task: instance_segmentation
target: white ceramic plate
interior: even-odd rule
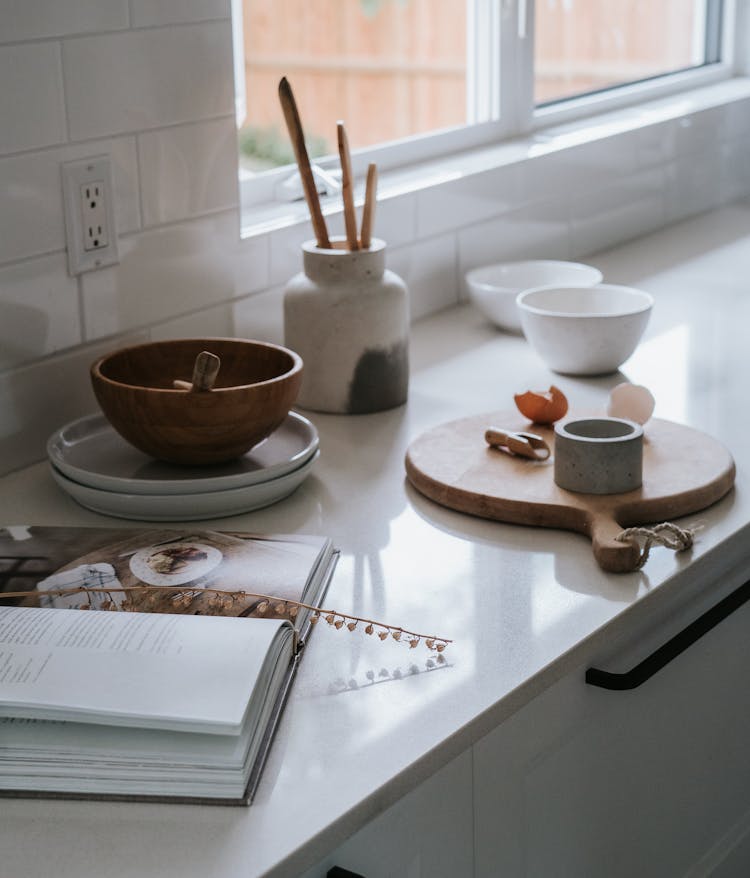
[[[251,485],[219,491],[209,491],[193,494],[131,494],[104,490],[80,484],[70,479],[54,467],[50,467],[53,477],[59,486],[81,505],[93,511],[120,518],[149,521],[186,521],[218,518],[244,513],[268,506],[286,497],[294,491],[308,475],[319,454],[318,450],[302,466],[278,478]]]
[[[278,478],[298,468],[316,452],[319,442],[317,430],[309,420],[291,411],[282,425],[267,438],[237,460],[208,466],[181,466],[153,459],[132,446],[119,435],[101,413],[83,417],[63,427],[51,436],[46,446],[50,462],[57,470],[78,484],[111,492],[135,494],[181,495],[220,491],[252,485]]]

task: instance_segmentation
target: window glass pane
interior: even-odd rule
[[[277,95],[278,81],[287,76],[296,97],[311,157],[336,152],[336,123],[340,118],[346,123],[350,147],[354,149],[465,123],[467,117],[466,0],[243,0],[243,19],[247,112],[240,134],[241,158],[245,170],[257,171],[294,161]]]
[[[702,65],[717,58],[707,57],[707,36],[711,36],[715,7],[713,0],[537,0],[535,11],[535,59],[534,92],[535,103],[539,105]]]

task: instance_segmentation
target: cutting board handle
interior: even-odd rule
[[[640,565],[641,549],[635,540],[620,541],[615,538],[623,531],[623,527],[612,517],[601,513],[595,513],[591,515],[590,528],[594,556],[601,568],[608,572],[622,573],[636,571]]]

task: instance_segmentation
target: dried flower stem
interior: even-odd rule
[[[40,591],[35,590],[0,593],[0,599],[14,599],[30,597],[62,597],[82,594],[88,598],[87,610],[91,605],[91,594],[105,594],[109,599],[107,609],[116,611],[120,609],[114,603],[112,595],[118,593],[144,592],[148,593],[169,592],[169,597],[176,606],[188,607],[195,597],[208,593],[218,598],[225,597],[231,602],[247,598],[255,599],[261,602],[256,609],[262,616],[269,608],[274,609],[280,614],[287,610],[293,618],[301,608],[311,611],[310,622],[315,624],[322,618],[330,625],[340,630],[345,624],[348,630],[353,631],[359,623],[363,623],[365,633],[369,635],[376,633],[382,641],[389,636],[398,642],[404,637],[410,648],[414,648],[423,640],[428,649],[442,653],[452,640],[434,635],[426,635],[348,613],[320,608],[297,601],[259,593],[211,588],[191,589],[177,589],[173,586],[141,585],[112,587],[78,586]],[[214,608],[223,609],[224,605],[220,603]]]

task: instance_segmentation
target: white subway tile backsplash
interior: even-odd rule
[[[741,138],[747,139],[750,134],[750,98],[733,102],[724,107],[723,110],[725,117],[724,129],[728,140],[733,140]]]
[[[0,32],[0,42],[10,42],[85,33],[90,33],[127,28],[129,23],[128,0],[18,0],[3,5]]]
[[[38,151],[0,159],[0,190],[3,194],[3,206],[0,210],[0,262],[18,259],[64,249],[66,245],[60,169],[61,163],[89,156],[108,154],[112,157],[116,221],[119,233],[132,232],[140,227],[140,219],[135,142],[133,138],[119,138]]]
[[[302,243],[315,238],[310,224],[306,222],[278,230],[271,235],[269,240],[270,252],[270,284],[275,285],[283,285],[292,277],[302,270]],[[333,223],[332,218],[326,217],[329,237],[339,236],[343,231],[343,221],[339,215]]]
[[[416,228],[417,196],[409,193],[396,196],[383,198],[377,202],[373,222],[373,235],[378,238],[383,239],[389,247],[397,247],[412,242],[417,236]],[[361,208],[358,212],[358,221],[361,225]]]
[[[78,283],[67,275],[64,253],[27,261],[0,268],[0,372],[82,342],[79,316]]]
[[[157,26],[201,21],[220,18],[228,18],[231,13],[231,0],[160,0],[156,2],[152,0],[131,0],[132,8],[132,27],[139,27]]]
[[[615,183],[605,188],[591,190],[571,201],[571,255],[575,258],[603,249],[617,243],[652,231],[665,224],[664,171],[660,168],[621,178]]]
[[[387,258],[388,268],[400,276],[406,283],[409,289],[410,318],[414,320],[454,304],[458,303],[457,259],[455,234],[448,234],[389,252]]]
[[[648,126],[638,131],[637,136],[637,163],[640,168],[652,167],[673,160],[676,154],[678,121],[671,120]]]
[[[263,238],[239,243],[239,215],[236,210],[185,223],[146,231],[120,240],[120,263],[110,268],[81,275],[86,340],[93,339],[159,323],[214,304],[218,304],[268,285],[267,241]]]
[[[614,136],[606,137],[562,151],[560,173],[563,179],[567,181],[567,191],[573,198],[577,193],[586,191],[596,186],[607,185],[613,180],[633,173],[637,166],[638,132],[627,132]]]
[[[555,199],[536,203],[506,214],[495,220],[467,227],[458,231],[458,248],[460,287],[464,296],[465,291],[463,278],[466,272],[476,267],[506,261],[530,258],[565,259],[570,256],[570,237],[568,215],[568,202],[564,199]]]
[[[90,386],[89,369],[92,362],[110,350],[148,340],[144,333],[113,339],[99,345],[79,347],[70,352],[39,361],[29,366],[0,375],[0,410],[3,414],[0,424],[0,474],[38,461],[46,456],[46,441],[53,432],[71,420],[97,410],[97,404]]]
[[[750,154],[745,140],[730,142],[722,147],[721,160],[721,201],[725,202],[747,197],[750,193]]]
[[[59,44],[52,42],[0,47],[0,155],[59,143],[66,139],[60,54]]]
[[[519,181],[518,200],[514,206],[516,210],[521,204],[567,197],[571,190],[575,190],[581,185],[581,174],[571,174],[570,161],[563,151],[555,151],[531,158],[514,166]]]
[[[284,345],[283,306],[283,288],[276,287],[232,303],[232,313],[234,330],[233,334],[238,337],[261,340]]]
[[[417,237],[423,238],[454,230],[461,226],[497,216],[517,205],[519,197],[519,178],[514,164],[471,175],[421,191],[417,196]]]
[[[728,123],[726,111],[724,107],[716,107],[692,114],[688,114],[675,121],[675,155],[702,152],[715,148],[717,141],[726,135]]]
[[[720,202],[722,194],[721,155],[720,149],[698,155],[692,155],[677,159],[666,167],[666,222],[673,222],[717,206]]]
[[[227,20],[175,27],[139,30],[66,40],[63,47],[63,61],[70,136],[74,139],[85,139],[133,131],[139,131],[229,114],[234,111],[231,23]]]
[[[148,132],[138,136],[141,200],[144,226],[149,226],[182,219],[221,209],[229,208],[238,204],[237,155],[237,132],[234,116]]]
[[[233,305],[230,303],[204,309],[150,327],[150,339],[157,340],[196,337],[229,337],[234,336],[233,312]]]
[[[239,297],[258,292],[270,286],[270,235],[258,236],[248,240],[241,240],[239,233],[240,220],[237,209],[223,216],[219,223],[214,226],[218,238],[224,251],[224,258],[232,272],[234,296]]]

